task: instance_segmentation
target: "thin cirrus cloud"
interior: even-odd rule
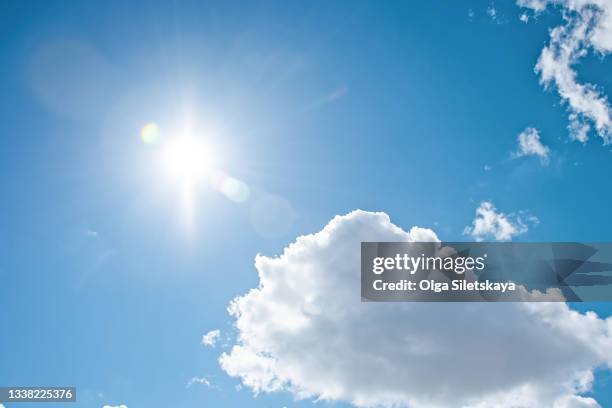
[[[591,49],[603,56],[612,51],[612,1],[608,0],[518,0],[517,4],[538,13],[545,11],[548,6],[557,6],[562,9],[563,24],[551,30],[549,42],[542,50],[535,68],[543,85],[547,87],[554,86],[562,99],[567,105],[569,113],[569,125],[570,137],[583,143],[587,141],[592,127],[605,143],[612,143],[612,110],[603,91],[593,84],[578,82],[575,66]]]
[[[196,384],[200,384],[205,386],[209,388],[214,388],[213,384],[210,381],[210,380],[205,377],[192,377],[188,382],[186,386],[186,388],[190,388],[192,385]]]
[[[495,6],[494,2],[491,2],[487,8],[486,13],[490,20],[497,24],[505,24],[507,21],[504,16],[501,15],[499,11]]]
[[[220,337],[220,330],[216,329],[211,331],[207,333],[202,336],[202,343],[204,346],[215,347],[215,346],[217,342]]]
[[[547,166],[550,162],[550,156],[551,152],[549,147],[543,144],[541,140],[539,131],[533,127],[528,127],[520,133],[517,138],[518,146],[516,151],[511,155],[515,158],[530,156],[535,156],[539,158],[542,165]]]
[[[392,223],[386,214],[356,211],[335,218],[319,232],[299,237],[277,257],[257,256],[255,264],[260,280],[259,285],[233,301],[229,309],[238,330],[237,340],[230,351],[219,357],[221,368],[255,393],[287,391],[302,399],[348,402],[357,407],[381,407],[442,408],[471,407],[475,408],[544,407],[563,408],[600,407],[594,399],[583,395],[591,390],[595,368],[612,363],[612,319],[602,319],[593,313],[583,314],[572,310],[564,303],[423,304],[421,303],[360,303],[360,241],[430,241],[439,239],[431,229],[413,227],[408,233]],[[470,373],[466,376],[465,367],[470,367]]]
[[[463,234],[470,236],[477,241],[483,241],[489,239],[493,239],[499,241],[509,241],[515,236],[526,233],[529,229],[528,224],[539,224],[538,218],[532,215],[523,215],[507,214],[498,210],[492,202],[488,201],[483,201],[476,209],[474,218],[471,225],[464,229]]]
[[[127,405],[122,404],[120,405],[104,405],[103,408],[128,408]]]

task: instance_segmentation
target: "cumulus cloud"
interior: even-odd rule
[[[220,337],[220,330],[216,329],[211,331],[207,333],[202,336],[202,344],[206,346],[215,347],[216,343]]]
[[[567,396],[562,398],[555,404],[553,408],[601,408],[597,401],[592,398],[573,395],[574,396]]]
[[[548,165],[550,161],[550,148],[541,142],[539,132],[536,128],[528,127],[520,133],[517,138],[518,144],[518,150],[512,155],[515,157],[534,156],[538,156],[542,165]]]
[[[570,310],[565,303],[463,303],[445,304],[360,302],[360,241],[409,241],[438,240],[433,230],[414,227],[408,232],[394,225],[386,214],[356,211],[344,216],[335,217],[321,232],[299,237],[277,257],[256,256],[255,267],[259,276],[259,286],[231,302],[229,310],[235,321],[238,337],[230,352],[221,354],[219,361],[222,368],[256,393],[284,390],[292,393],[298,398],[348,402],[358,407],[384,406],[422,408],[564,407],[574,403],[590,403],[590,399],[579,396],[591,388],[594,368],[612,362],[612,320],[603,320],[593,313],[583,314]]]
[[[488,201],[483,201],[476,210],[476,215],[471,225],[465,228],[463,234],[468,235],[477,241],[481,241],[492,238],[498,241],[510,241],[512,237],[528,232],[528,226],[521,216],[516,216],[513,214],[506,214],[497,210],[493,203]],[[534,215],[528,215],[526,220],[532,224],[536,224],[540,221]]]
[[[567,104],[569,112],[569,128],[571,138],[585,143],[592,126],[605,143],[612,142],[612,112],[607,97],[599,87],[589,83],[579,83],[574,65],[591,50],[601,55],[606,55],[612,51],[612,0],[517,0],[519,6],[531,9],[537,13],[544,11],[548,5],[558,6],[562,11],[564,23],[550,31],[550,41],[542,51],[535,68],[544,86],[555,86],[563,102]]]

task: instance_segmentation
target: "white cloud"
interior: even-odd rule
[[[573,395],[574,396],[567,396],[563,398],[556,402],[553,408],[601,408],[597,401],[592,398]]]
[[[520,133],[517,138],[518,144],[518,149],[513,155],[514,157],[533,156],[539,157],[542,165],[548,165],[550,161],[550,148],[541,142],[539,132],[536,128],[528,127]]]
[[[120,404],[122,405],[113,406],[115,405],[104,405],[103,408],[127,408],[127,405],[126,405]]]
[[[504,24],[507,22],[505,18],[500,14],[498,9],[495,6],[494,2],[491,2],[487,8],[486,10],[486,14],[488,15],[491,20],[497,24]]]
[[[286,390],[298,397],[332,401],[347,401],[358,407],[390,406],[418,408],[456,408],[563,407],[569,403],[590,401],[576,397],[590,389],[594,368],[612,361],[612,320],[599,319],[594,313],[583,314],[570,310],[565,303],[462,303],[448,304],[360,302],[360,241],[405,241],[438,239],[432,230],[414,227],[408,233],[391,223],[386,214],[356,211],[348,215],[335,217],[321,232],[299,237],[277,257],[256,256],[255,264],[260,281],[258,286],[232,302],[229,309],[236,322],[238,340],[229,353],[223,353],[219,360],[222,368],[256,393]]]
[[[541,82],[546,86],[555,86],[561,98],[568,105],[570,125],[568,126],[571,138],[583,142],[588,141],[588,134],[593,124],[598,135],[607,143],[612,142],[612,112],[606,95],[595,85],[578,82],[574,65],[591,50],[605,56],[612,51],[612,0],[518,0],[518,5],[541,13],[549,5],[560,6],[565,23],[551,30],[549,43],[542,51],[535,68],[540,75]]]
[[[186,389],[190,387],[194,384],[199,384],[204,385],[209,388],[214,388],[214,387],[210,381],[205,377],[192,377],[188,382],[186,386]]]
[[[489,238],[492,238],[498,241],[509,241],[514,236],[522,234],[528,231],[528,226],[520,216],[516,216],[512,214],[506,214],[497,210],[493,203],[488,201],[483,201],[476,210],[476,215],[471,225],[465,228],[463,234],[469,235],[477,241],[482,241]],[[528,215],[526,220],[536,225],[539,221],[534,215]]]
[[[202,344],[206,346],[215,347],[216,343],[220,337],[220,330],[216,329],[218,330],[213,330],[202,336]]]
[[[497,11],[494,5],[494,3],[492,3],[487,7],[486,11],[487,15],[492,19],[495,20],[497,16]]]

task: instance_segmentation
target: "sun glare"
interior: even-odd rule
[[[208,176],[212,168],[211,155],[207,147],[202,141],[195,138],[187,137],[181,137],[167,142],[162,151],[163,155],[163,164],[167,175],[176,182],[185,185],[192,185],[197,182]]]

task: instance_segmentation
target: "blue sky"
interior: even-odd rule
[[[219,368],[217,359],[224,349],[202,347],[201,336],[214,328],[233,338],[232,321],[226,310],[231,300],[259,284],[254,264],[255,254],[276,255],[299,235],[319,231],[332,217],[358,209],[387,212],[396,226],[433,228],[443,240],[463,240],[480,202],[489,201],[510,217],[538,217],[516,241],[610,241],[612,148],[593,132],[587,144],[569,140],[567,111],[554,88],[545,91],[533,69],[553,27],[562,23],[559,10],[550,10],[525,23],[518,18],[525,11],[511,2],[351,2],[114,2],[15,1],[1,4],[0,81],[0,177],[2,186],[0,244],[0,384],[69,384],[78,387],[79,407],[136,406],[311,406],[311,400],[295,402],[291,393],[253,394]],[[218,167],[249,188],[247,200],[239,203],[205,183],[194,194],[193,218],[185,226],[179,189],[159,170],[159,151],[188,121],[204,134]],[[578,80],[596,83],[607,94],[612,88],[611,61],[591,53],[578,64]],[[548,166],[531,156],[515,158],[518,134],[530,126],[538,129],[541,140],[551,150]],[[593,392],[602,406],[612,406],[612,378],[604,371],[596,376]],[[144,144],[139,133],[148,122],[160,126],[160,143]],[[612,310],[608,304],[576,305],[607,317]],[[215,386],[186,385],[191,377],[207,377]],[[496,8],[495,20],[486,10]]]

